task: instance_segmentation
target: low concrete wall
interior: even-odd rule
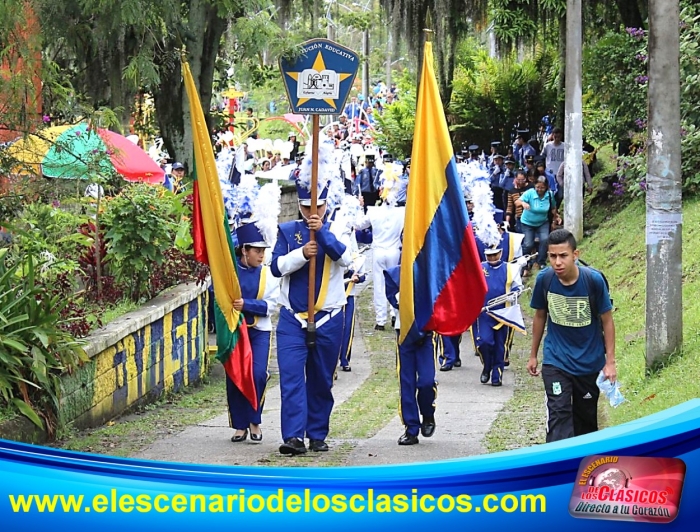
[[[165,392],[178,390],[201,379],[208,371],[208,337],[206,324],[208,295],[206,285],[191,283],[174,287],[155,298],[138,310],[127,314],[95,332],[87,338],[86,351],[91,361],[70,374],[62,376],[62,391],[59,414],[63,423],[71,422],[78,428],[98,426],[136,405],[156,399]]]

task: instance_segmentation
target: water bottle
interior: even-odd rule
[[[625,401],[625,399],[619,389],[620,385],[619,380],[612,383],[605,377],[603,371],[601,370],[597,378],[596,383],[601,391],[608,399],[611,407],[615,408]]]

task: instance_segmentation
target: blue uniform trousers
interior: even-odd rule
[[[454,366],[455,362],[460,361],[460,347],[461,335],[457,335],[453,336],[442,336],[443,344],[443,354],[440,358],[441,366]]]
[[[240,430],[247,429],[250,424],[260,424],[266,386],[269,377],[268,366],[271,347],[271,331],[261,331],[250,327],[248,331],[253,355],[253,375],[255,383],[258,401],[258,409],[254,410],[249,402],[227,375],[226,380],[227,399],[229,411],[229,424],[235,429]]]
[[[325,440],[329,431],[329,420],[334,401],[331,389],[341,347],[344,319],[342,310],[316,330],[316,345],[313,349],[306,346],[306,330],[288,309],[282,307],[276,332],[281,395],[281,424],[282,436],[284,440],[295,437],[303,440],[306,435],[309,439]],[[328,313],[319,313],[316,317],[317,324]]]
[[[400,391],[400,416],[408,434],[417,436],[420,430],[421,422],[420,416],[427,417],[434,417],[437,392],[437,385],[435,381],[435,366],[437,357],[440,350],[440,339],[437,334],[429,333],[421,344],[405,342],[398,347],[397,361]]]
[[[477,351],[484,366],[484,372],[491,374],[491,383],[501,382],[504,369],[505,358],[509,345],[512,340],[513,329],[505,326],[495,329],[492,327],[498,323],[488,316],[482,314],[477,320],[475,343]]]
[[[343,339],[340,354],[340,365],[344,367],[349,366],[349,362],[351,357],[352,345],[354,332],[355,316],[355,297],[350,294],[347,298],[347,303],[344,310],[344,320]]]

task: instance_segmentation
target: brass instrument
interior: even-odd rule
[[[535,259],[537,257],[538,253],[536,251],[535,253],[528,255],[526,255],[512,259],[509,263],[515,263],[524,258],[525,259],[529,262],[531,259]]]
[[[512,304],[517,303],[518,299],[522,294],[531,290],[530,286],[521,290],[514,290],[510,292],[492,299],[488,301],[486,305],[482,308],[482,312],[487,311],[494,307],[510,302]]]

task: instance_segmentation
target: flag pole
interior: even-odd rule
[[[320,117],[317,113],[312,116],[312,158],[311,181],[311,215],[317,215],[318,189],[318,163],[319,149]],[[314,309],[315,305],[315,284],[316,262],[316,255],[309,258],[308,312],[306,342],[307,347],[314,347],[316,342],[316,329]],[[310,230],[310,242],[316,242],[316,235],[314,230]]]

